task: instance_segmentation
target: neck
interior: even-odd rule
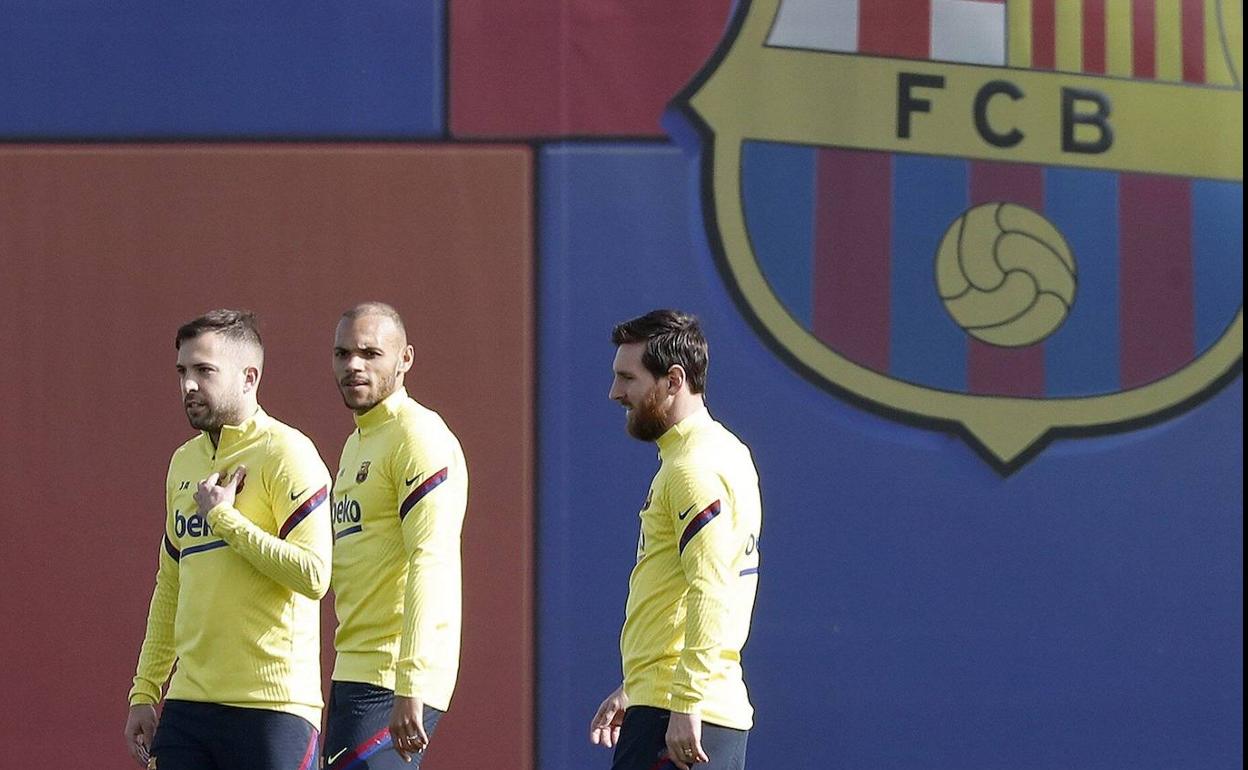
[[[235,426],[240,425],[252,416],[258,411],[259,407],[257,402],[252,402],[244,406],[239,415],[228,421],[226,424]],[[218,447],[222,428],[219,427],[215,429],[206,431],[214,447]]]
[[[704,400],[702,394],[687,394],[681,393],[675,398],[669,415],[671,422],[670,427],[676,425],[687,417],[695,413],[704,407]]]

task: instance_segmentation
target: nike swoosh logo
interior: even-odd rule
[[[682,513],[678,515],[678,520],[684,520],[689,514],[695,506],[692,505]]]
[[[410,486],[418,480],[422,475],[418,475],[405,480],[405,485]]]
[[[289,498],[293,501],[300,499],[307,491],[307,488],[297,493],[291,493]]]
[[[332,766],[335,761],[340,757],[347,752],[348,749],[344,748],[337,753],[331,757],[326,761],[326,767]]]

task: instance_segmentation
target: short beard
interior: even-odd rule
[[[671,408],[664,409],[662,405],[663,398],[662,389],[656,386],[650,393],[646,395],[642,402],[632,409],[627,421],[627,431],[633,437],[641,441],[654,442],[666,432],[671,426],[669,420]]]
[[[214,406],[209,404],[201,417],[195,418],[188,413],[188,421],[193,429],[209,432],[218,432],[226,425],[238,425],[241,421],[241,410],[237,403],[227,403]]]
[[[389,376],[383,376],[378,379],[377,387],[372,390],[378,395],[373,400],[353,405],[345,394],[340,391],[345,406],[358,414],[363,414],[369,411],[394,393],[397,389],[398,371]]]

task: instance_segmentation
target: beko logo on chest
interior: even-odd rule
[[[335,502],[333,506],[333,524],[353,523],[357,523],[361,521],[362,515],[361,507],[358,501],[349,499],[343,499]]]
[[[188,517],[183,515],[180,510],[175,510],[175,533],[179,538],[209,536],[213,534],[212,528],[203,515],[196,513]]]

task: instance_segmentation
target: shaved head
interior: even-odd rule
[[[400,345],[407,345],[407,339],[405,326],[399,313],[394,307],[386,303],[378,301],[364,301],[343,312],[342,319],[351,321],[368,316],[379,316],[387,319],[392,322],[397,330]]]
[[[414,363],[414,351],[408,342],[402,319],[393,307],[384,302],[362,302],[344,312],[336,328],[333,355],[335,377],[346,405],[358,414],[363,414],[404,386],[404,376]]]

